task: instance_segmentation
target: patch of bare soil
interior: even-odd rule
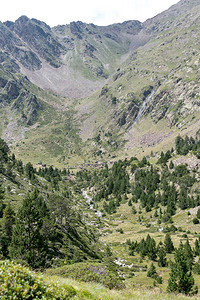
[[[83,141],[85,141],[89,138],[92,138],[93,136],[93,123],[96,117],[96,113],[94,112],[93,111],[93,106],[91,102],[87,102],[89,103],[85,103],[78,106],[76,108],[78,111],[76,115],[76,117],[79,121],[80,119],[80,131],[79,133]]]
[[[31,82],[44,89],[53,91],[60,95],[76,99],[85,97],[93,93],[100,88],[105,84],[105,80],[96,81],[92,81],[83,77],[78,73],[74,71],[66,65],[63,65],[59,68],[54,68],[45,62],[43,61],[41,69],[36,71],[32,71],[25,68],[21,65],[21,72],[28,77]]]
[[[81,129],[79,133],[83,141],[85,141],[89,138],[92,138],[93,136],[93,127],[92,125],[96,117],[96,114],[95,113],[83,121],[83,123],[81,125]]]
[[[20,126],[17,124],[17,120],[15,119],[14,115],[11,114],[9,117],[9,121],[7,127],[4,129],[2,137],[8,144],[11,144],[24,138],[25,137],[25,133],[28,129],[22,126]]]
[[[155,146],[159,144],[164,140],[169,137],[173,134],[173,131],[172,131],[167,134],[162,133],[164,132],[153,132],[149,131],[149,132],[141,136],[136,136],[133,131],[131,134],[130,132],[126,133],[125,138],[126,139],[128,140],[125,147],[129,149],[135,147],[139,146],[143,146],[150,147]]]

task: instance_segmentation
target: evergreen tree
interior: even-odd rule
[[[154,263],[152,263],[147,273],[147,277],[150,277],[156,280],[158,282],[156,283],[162,284],[163,281],[161,275],[160,277],[156,271],[156,269],[154,265],[152,264]]]
[[[170,292],[175,292],[188,294],[193,292],[197,293],[197,287],[196,289],[192,291],[192,290],[194,286],[194,279],[191,273],[190,269],[188,265],[187,259],[183,246],[180,246],[178,250],[175,252],[175,256],[174,257],[175,261],[172,265],[170,276],[168,283],[168,286],[167,291]]]
[[[187,259],[188,265],[191,271],[194,259],[193,252],[189,243],[189,240],[187,239],[186,243],[185,243],[183,248],[185,253],[185,255]]]
[[[134,207],[136,206],[132,206],[132,214],[136,214],[137,212],[136,208]]]
[[[199,256],[200,254],[200,247],[199,242],[196,238],[194,246],[194,254],[195,256]]]
[[[128,202],[128,206],[132,206],[132,203],[131,198]]]
[[[152,238],[149,239],[151,240],[147,241],[147,255],[150,260],[154,260],[155,261],[157,257],[157,252],[156,243],[154,239]]]
[[[174,164],[172,160],[171,160],[169,164],[169,168],[172,169],[174,168]]]
[[[159,249],[158,256],[158,265],[161,267],[165,267],[167,266],[166,253],[165,249],[162,247]]]
[[[153,263],[151,263],[151,265],[147,273],[147,277],[155,278],[155,277],[159,275],[157,274],[156,269]]]
[[[26,176],[27,176],[29,180],[31,180],[35,178],[33,165],[29,162],[28,162],[25,167]]]
[[[174,250],[174,246],[170,236],[168,232],[165,237],[164,243],[165,249],[166,252],[168,253],[172,253]]]
[[[0,138],[0,173],[4,173],[5,171],[4,167],[4,163],[8,161],[9,148],[7,144]]]
[[[0,218],[4,217],[3,216],[3,210],[5,209],[5,205],[3,201],[4,197],[4,189],[3,191],[2,186],[0,183]]]
[[[46,205],[44,201],[37,191],[35,191],[27,195],[24,200],[21,207],[18,212],[16,219],[16,226],[14,227],[10,249],[9,253],[11,258],[23,260],[27,262],[31,266],[35,268],[42,266],[45,266],[48,261],[50,252],[48,246],[48,237],[42,232],[44,219],[48,214],[48,210]]]
[[[8,255],[8,248],[11,242],[13,226],[15,221],[15,214],[9,203],[4,210],[3,217],[1,222],[2,226],[2,229],[0,241],[1,247],[1,251],[4,257],[7,257]]]

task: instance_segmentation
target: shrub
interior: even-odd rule
[[[106,265],[98,263],[91,263],[87,262],[89,263],[78,263],[71,265],[66,265],[62,267],[55,269],[49,269],[46,274],[56,275],[64,277],[68,277],[72,278],[76,280],[87,282],[94,282],[103,284],[106,287],[110,289],[120,289],[124,288],[124,284],[122,280],[119,276],[115,267],[111,266],[109,267]]]
[[[196,274],[200,275],[200,264],[199,263],[195,263],[193,268],[193,272]]]
[[[124,233],[123,229],[121,228],[117,229],[116,231],[122,234]]]
[[[66,300],[71,298],[76,295],[76,290],[71,286],[64,285],[60,287],[56,285],[46,285],[40,276],[31,271],[27,268],[9,261],[2,261],[0,264],[0,300],[13,299],[51,299]]]
[[[195,217],[193,220],[194,225],[195,224],[199,224],[199,220]]]
[[[200,208],[198,208],[197,213],[197,218],[200,219]]]

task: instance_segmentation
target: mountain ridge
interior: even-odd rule
[[[199,1],[186,1],[182,0],[164,12],[149,20],[142,23],[138,21],[128,21],[107,26],[100,26],[80,22],[76,22],[51,28],[43,22],[22,16],[15,22],[0,23],[0,38],[3,42],[0,54],[1,64],[0,85],[1,104],[7,119],[5,122],[1,121],[0,129],[3,135],[9,138],[8,131],[13,127],[13,138],[15,130],[20,133],[15,135],[23,138],[18,146],[12,138],[14,148],[19,155],[31,149],[35,133],[37,137],[37,147],[34,151],[34,159],[31,152],[25,159],[36,163],[40,156],[59,165],[70,161],[70,165],[79,165],[85,161],[108,160],[110,156],[128,156],[134,152],[141,156],[142,151],[159,151],[162,141],[169,142],[178,132],[185,132],[185,128],[190,131],[189,127],[197,120],[198,125],[199,99],[199,56],[198,39],[200,10]],[[24,77],[25,82],[21,93],[20,104],[16,105],[15,93],[19,93],[18,80]],[[36,97],[39,104],[35,106],[34,101],[27,102],[27,93]],[[15,129],[12,125],[12,114],[15,110],[18,106]],[[143,143],[149,133],[150,141]],[[138,142],[134,143],[134,136],[137,136]],[[74,123],[70,125],[70,117]],[[57,130],[61,135],[56,135]]]

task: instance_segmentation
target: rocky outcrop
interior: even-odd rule
[[[43,22],[38,21],[34,19],[31,20],[25,16],[21,16],[14,24],[13,29],[14,33],[18,36],[32,49],[37,52],[40,57],[44,58],[48,63],[54,67],[58,67],[61,65],[60,56],[65,50],[64,46],[60,44],[51,31],[51,28]]]
[[[26,91],[21,91],[20,95],[17,98],[14,102],[13,101],[12,108],[13,110],[17,110],[17,112],[21,113],[22,119],[27,125],[32,125],[36,122],[38,117],[38,113],[43,107],[41,103],[38,100],[36,96]]]
[[[0,108],[5,107],[10,109],[21,115],[21,121],[27,125],[32,125],[36,122],[38,118],[38,114],[43,108],[42,104],[38,98],[27,89],[27,85],[30,82],[25,78],[18,79],[18,80],[13,77],[12,79],[7,79],[5,74],[5,76],[0,77]]]
[[[40,68],[41,66],[41,62],[35,53],[30,50],[27,46],[12,30],[13,26],[9,23],[5,23],[9,25],[7,26],[4,24],[0,23],[0,44],[1,50],[3,50],[7,52],[5,55],[2,51],[1,59],[4,63],[9,60],[11,61],[11,56],[15,58],[15,69],[17,69],[16,65],[18,61],[19,62],[25,67],[30,70],[35,70]],[[13,65],[14,67],[14,63],[13,61]],[[19,71],[19,66],[18,69]]]

